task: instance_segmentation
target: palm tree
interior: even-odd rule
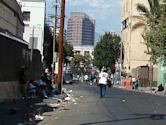
[[[160,5],[159,1],[161,0],[148,0],[149,5],[149,9],[144,5],[139,3],[138,5],[137,3],[137,9],[140,13],[140,15],[138,16],[133,16],[133,18],[136,18],[140,20],[140,21],[132,26],[132,30],[134,30],[138,28],[143,26],[145,28],[145,32],[148,28],[150,28],[154,29],[156,22],[157,24],[157,19],[159,18],[160,12]],[[141,16],[142,15],[144,16]]]

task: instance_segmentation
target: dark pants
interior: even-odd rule
[[[101,98],[105,96],[106,94],[106,85],[104,84],[100,84],[100,96]]]

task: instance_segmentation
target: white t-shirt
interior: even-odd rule
[[[99,84],[105,84],[106,86],[107,83],[108,73],[104,72],[101,72],[99,75]]]

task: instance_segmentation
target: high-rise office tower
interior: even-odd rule
[[[95,20],[90,19],[89,16],[84,13],[78,12],[72,12],[70,18],[68,19],[67,32],[67,40],[70,44],[74,46],[77,45],[94,45],[94,40],[95,24]]]

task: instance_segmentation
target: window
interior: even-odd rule
[[[23,14],[23,20],[26,21],[30,21],[30,12],[28,11],[24,11]]]
[[[128,20],[127,19],[123,21],[122,24],[122,29],[124,29],[128,27]]]

